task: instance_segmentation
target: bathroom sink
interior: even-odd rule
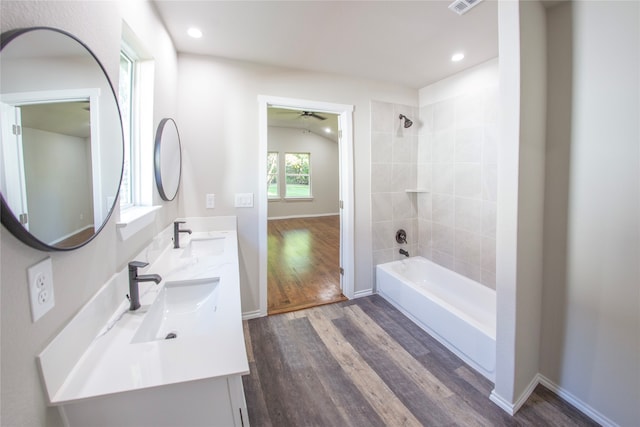
[[[211,256],[220,256],[224,251],[225,241],[225,237],[194,237],[186,247],[181,257],[193,257],[197,258]]]
[[[172,339],[178,339],[186,337],[196,337],[210,334],[214,325],[214,318],[217,307],[220,277],[167,282],[154,302],[149,309],[131,342],[136,343]]]

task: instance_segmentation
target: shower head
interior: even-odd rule
[[[404,128],[408,128],[412,126],[413,122],[407,117],[402,114],[400,114],[399,117],[400,120],[404,119]]]

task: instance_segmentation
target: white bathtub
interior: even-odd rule
[[[376,266],[376,281],[378,293],[423,329],[472,367],[491,381],[495,381],[495,352],[496,300],[495,291],[474,281],[421,257],[413,257],[402,260]]]

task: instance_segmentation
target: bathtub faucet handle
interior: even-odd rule
[[[406,236],[406,231],[402,229],[399,229],[396,233],[396,242],[402,244],[402,243],[406,244],[407,243]]]

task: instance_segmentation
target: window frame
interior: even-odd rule
[[[153,57],[124,21],[123,26],[120,52],[132,62],[132,85],[129,90],[130,98],[129,126],[124,123],[125,116],[121,110],[124,128],[129,127],[128,139],[130,156],[128,169],[130,174],[129,189],[131,196],[128,200],[120,201],[120,211],[121,217],[136,217],[145,213],[154,203],[154,185],[153,162],[154,124],[153,108],[154,98],[155,62]],[[117,100],[121,100],[119,83]]]
[[[267,196],[268,200],[277,200],[281,199],[280,182],[281,182],[280,177],[280,151],[267,151]],[[276,195],[269,195],[269,189],[271,180],[270,177],[274,175],[276,184],[275,185]],[[276,156],[275,163],[275,172],[269,172],[269,168],[271,163],[270,158],[271,154]]]
[[[284,178],[283,182],[284,188],[284,199],[289,200],[313,200],[312,181],[312,176],[311,153],[309,152],[284,152],[284,169],[283,167]],[[308,187],[309,191],[308,195],[300,196],[293,196],[288,194],[288,188],[287,177],[291,176],[306,176],[308,181]],[[304,174],[298,173],[295,174],[287,173],[287,155],[306,155],[308,159],[308,173]]]

